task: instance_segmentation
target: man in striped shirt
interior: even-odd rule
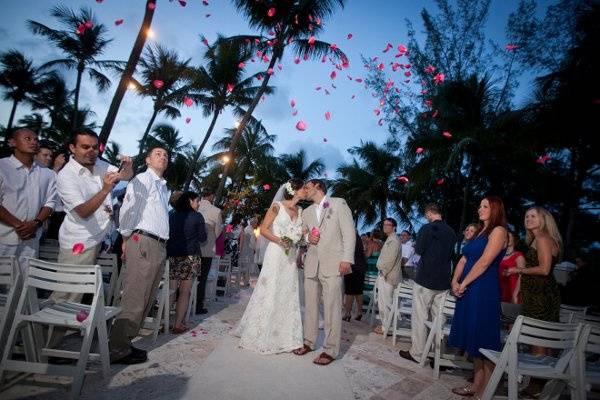
[[[169,237],[168,203],[170,195],[163,176],[168,164],[168,155],[165,149],[154,146],[147,154],[146,160],[147,170],[133,178],[127,187],[120,213],[120,229],[124,242],[123,256],[125,263],[122,271],[124,275],[121,302],[122,312],[118,317],[112,329],[109,343],[112,363],[126,364],[144,363],[147,359],[146,351],[131,346],[131,340],[137,336],[144,320],[149,311],[164,270],[166,258],[166,242]]]

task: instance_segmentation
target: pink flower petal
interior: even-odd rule
[[[193,105],[193,101],[190,97],[186,96],[185,95],[183,101],[186,106],[191,107]]]
[[[409,180],[406,176],[399,176],[401,177],[397,177],[397,180],[402,183],[405,184],[406,184],[410,181]]]
[[[421,147],[418,147],[416,150],[416,154],[422,154],[424,151],[425,150]]]
[[[267,74],[271,76],[272,74],[273,76],[274,72],[273,68],[269,68],[267,71]]]
[[[318,228],[317,227],[313,227],[311,230],[311,235],[314,236],[319,236],[320,234],[320,232]]]
[[[448,139],[452,138],[452,134],[448,131],[443,131],[442,135],[446,138]]]
[[[230,83],[228,84],[227,85],[227,92],[230,93],[234,90],[235,85]]]
[[[387,53],[393,46],[391,43],[387,43],[387,45],[383,51],[383,53]]]
[[[72,252],[73,255],[78,255],[83,253],[85,249],[85,246],[81,243],[77,243],[73,245]]]
[[[137,234],[133,234],[132,236],[132,240],[135,242],[139,242],[140,238],[141,237]]]
[[[347,40],[349,40],[353,38],[353,34],[351,33],[350,32],[347,36]]]
[[[439,73],[434,76],[433,80],[435,84],[439,84],[443,83],[445,79],[445,75],[443,73]]]
[[[384,124],[384,120],[383,119],[379,119],[378,121],[378,125],[381,126]]]
[[[296,111],[295,109],[292,113],[292,116],[296,116],[298,113],[297,109]]]
[[[185,0],[179,0],[179,4],[183,7],[185,7],[187,5],[187,1]]]
[[[444,178],[439,178],[441,179],[437,179],[436,183],[437,185],[441,185],[444,184],[445,180]]]
[[[373,110],[373,111],[376,116],[379,116],[381,112],[381,110],[377,108]]]
[[[99,146],[99,152],[102,153],[103,153],[105,149],[105,145],[104,143],[100,143]]]
[[[189,117],[188,116],[185,120],[185,123],[188,124],[191,122],[191,118]]]
[[[290,102],[291,107],[294,108],[296,106],[296,102],[293,98]]]
[[[546,162],[552,158],[548,155],[544,155],[542,156],[541,156],[536,159],[536,163],[540,164],[541,165],[545,165]]]
[[[271,186],[268,184],[264,184],[263,187],[264,190],[266,191],[270,190]]]
[[[159,79],[151,81],[153,85],[156,89],[160,89],[164,86],[164,82],[161,80],[157,80]]]
[[[294,59],[294,63],[297,64],[301,63],[300,62],[300,58],[299,57],[295,57]]]
[[[155,10],[156,6],[157,5],[153,2],[148,2],[147,7],[150,11]]]
[[[313,36],[310,36],[308,40],[308,44],[312,46],[315,44],[316,40],[317,39]]]
[[[241,69],[245,68],[245,64],[244,62],[240,62],[238,65],[238,68]]]
[[[328,121],[330,121],[331,117],[331,114],[328,110],[325,114],[325,119]]]
[[[277,66],[278,69],[281,70],[283,69],[283,67],[281,63],[280,62]]]
[[[209,5],[209,1],[207,0],[203,0],[202,3],[204,6],[208,6]]]
[[[430,65],[428,66],[424,69],[424,71],[425,73],[430,74],[434,73],[436,69],[436,68],[431,65]]]
[[[125,19],[119,19],[115,20],[115,25],[118,26],[122,24],[123,24],[124,20]]]
[[[276,9],[273,7],[269,8],[269,9],[267,13],[267,16],[271,18],[275,16],[276,12]]]
[[[520,46],[513,44],[511,44],[510,43],[506,45],[505,48],[507,51],[511,52],[515,50]]]
[[[89,315],[85,310],[82,310],[78,312],[75,317],[76,317],[76,320],[81,323],[87,319]]]
[[[295,126],[297,130],[301,131],[305,131],[307,128],[307,126],[305,122],[301,120],[297,122],[296,126]]]
[[[327,138],[323,138],[323,142],[328,142],[328,139]]]
[[[331,79],[335,79],[337,75],[336,71],[332,71],[330,75],[330,77]]]

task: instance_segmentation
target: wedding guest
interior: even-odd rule
[[[214,256],[222,256],[224,253],[217,253],[217,239],[222,235],[222,222],[221,209],[213,205],[215,194],[211,188],[204,188],[201,193],[201,199],[199,205],[198,211],[204,218],[207,237],[206,241],[202,244],[201,249],[202,254],[200,274],[198,280],[197,293],[196,314],[205,314],[209,312],[205,307],[205,296],[206,284]]]
[[[179,190],[176,190],[172,192],[169,198],[169,204],[172,208],[173,210],[171,211],[174,211],[176,205],[178,200],[184,192]]]
[[[169,258],[170,274],[170,291],[172,295],[171,303],[175,302],[175,292],[178,292],[176,307],[175,321],[171,332],[177,334],[185,332],[188,328],[183,321],[188,308],[190,292],[201,265],[201,243],[206,242],[206,235],[204,219],[201,214],[197,212],[200,199],[198,194],[193,192],[183,192],[175,202],[174,211],[169,216],[169,239],[167,243],[167,254]]]
[[[342,319],[349,322],[351,318],[353,303],[356,302],[357,312],[355,319],[359,322],[362,318],[363,302],[363,290],[366,266],[366,258],[364,252],[363,243],[357,235],[354,256],[354,263],[352,266],[352,273],[344,275],[344,292],[345,296],[344,301],[344,315]]]
[[[450,345],[464,351],[473,358],[474,368],[474,376],[472,384],[452,389],[453,393],[459,395],[481,397],[495,365],[478,351],[482,348],[500,351],[502,347],[500,341],[500,294],[498,278],[498,269],[505,252],[508,240],[506,226],[506,217],[502,200],[495,196],[487,196],[482,200],[478,209],[479,218],[483,225],[482,231],[464,247],[464,253],[455,270],[452,280],[452,291],[458,298],[448,341]]]
[[[46,141],[38,141],[38,151],[35,155],[35,161],[39,163],[42,167],[49,168],[51,167],[53,155],[53,150]]]
[[[428,223],[419,230],[417,237],[415,252],[420,255],[417,273],[413,287],[413,295],[411,315],[411,347],[410,351],[400,350],[398,355],[413,362],[419,362],[423,356],[427,335],[427,329],[425,324],[430,313],[433,320],[437,315],[438,307],[450,287],[451,269],[451,260],[457,237],[453,229],[443,221],[441,210],[438,204],[427,204],[424,210],[424,215]]]
[[[381,240],[381,234],[379,230],[375,230],[370,233],[370,238],[365,249],[365,256],[367,259],[367,264],[366,275],[373,277],[378,276],[377,261],[380,255],[380,253],[383,243]],[[368,284],[363,285],[363,290],[369,291],[373,290],[373,286]]]
[[[508,234],[508,245],[504,256],[499,267],[499,276],[501,295],[501,301],[509,303],[520,304],[521,302],[520,289],[520,276],[514,272],[525,267],[526,263],[523,253],[515,249],[515,237],[514,233],[510,232]]]
[[[402,257],[401,244],[396,232],[397,223],[395,219],[391,218],[387,218],[383,220],[383,231],[387,238],[383,246],[377,262],[377,268],[380,272],[376,283],[378,292],[378,301],[379,315],[383,325],[375,327],[374,332],[380,334],[385,334],[383,328],[389,321],[391,308],[393,300],[393,293],[395,288],[402,279],[401,262]]]
[[[169,193],[163,176],[168,164],[168,152],[160,147],[154,147],[149,150],[145,159],[147,170],[139,174],[129,183],[120,213],[120,230],[124,240],[124,255],[126,262],[124,270],[123,291],[121,302],[122,311],[113,325],[109,340],[111,363],[134,364],[145,362],[147,358],[146,351],[133,347],[130,342],[137,334],[153,303],[155,294],[163,274],[166,258],[166,243],[169,237],[169,224],[168,207]]]
[[[40,141],[40,149],[36,156],[36,161],[42,165],[50,169],[57,175],[66,163],[66,159],[65,154],[61,153],[58,154],[53,158],[54,153],[49,142],[47,141]],[[48,219],[41,239],[49,239],[58,240],[59,229],[63,222],[66,214],[65,214],[62,203],[58,195],[56,196],[54,211]]]
[[[38,149],[38,142],[37,135],[29,129],[20,128],[12,131],[8,137],[8,142],[13,152],[12,156],[0,159],[0,255],[5,256],[15,255],[24,266],[25,257],[37,257],[42,224],[48,219],[54,209],[56,200],[56,179],[54,173],[33,161]]]
[[[241,280],[245,285],[249,286],[250,282],[250,274],[254,264],[254,253],[256,245],[256,237],[254,231],[258,225],[258,221],[256,217],[249,218],[249,220],[247,225],[240,234],[239,247],[240,245],[239,260]],[[242,286],[241,281],[239,286]]]
[[[476,223],[469,223],[463,232],[463,239],[461,245],[461,253],[463,247],[476,237],[479,232],[480,228],[480,224]]]
[[[414,244],[411,239],[411,235],[409,231],[403,230],[400,235],[401,244],[402,248],[402,270],[404,278],[414,280],[416,273],[416,269]]]
[[[265,254],[268,243],[268,240],[264,238],[265,237],[259,234],[257,240],[256,238],[256,243],[255,256],[254,261],[260,273],[261,269],[262,271],[262,267],[264,260]],[[303,263],[303,256],[302,258],[302,265]]]
[[[57,191],[66,213],[65,218],[59,230],[59,247],[58,262],[67,264],[90,265],[95,263],[103,242],[112,227],[112,202],[111,193],[116,184],[122,180],[129,180],[133,176],[132,161],[128,157],[123,160],[124,166],[120,173],[117,168],[98,158],[99,150],[98,136],[92,131],[82,131],[73,135],[69,148],[72,155],[71,159],[58,174],[57,181]],[[51,298],[56,301],[70,301],[79,302],[83,294],[54,292]]]

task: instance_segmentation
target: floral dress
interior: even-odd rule
[[[553,255],[551,271],[547,276],[539,275],[529,275],[523,274],[521,277],[521,285],[520,290],[522,297],[523,304],[522,313],[525,316],[551,322],[559,322],[559,311],[561,302],[560,289],[553,275],[553,269],[559,259]],[[525,255],[526,263],[526,268],[530,268],[539,264],[537,249],[530,247]]]

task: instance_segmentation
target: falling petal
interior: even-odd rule
[[[280,62],[277,66],[278,69],[281,70],[283,69],[283,67],[281,63]]]
[[[115,21],[115,25],[118,26],[122,24],[123,24],[124,20],[125,19],[118,19]]]
[[[373,110],[373,111],[376,116],[379,116],[381,112],[381,110],[377,108]]]
[[[189,117],[188,116],[185,120],[185,123],[188,124],[191,122],[191,118]]]
[[[338,48],[337,44],[334,43],[330,45],[330,49],[335,51],[335,50],[339,49]]]
[[[295,109],[292,113],[292,116],[296,116],[298,113],[297,109],[296,111]]]
[[[298,121],[295,127],[296,127],[297,130],[301,131],[305,131],[307,128],[307,126],[305,122],[301,120],[302,121]]]
[[[85,321],[88,317],[89,316],[87,312],[83,310],[82,310],[78,312],[75,317],[76,317],[76,320],[81,323],[81,322]]]
[[[506,45],[505,48],[507,51],[511,52],[515,50],[520,46],[513,44],[511,44],[510,43]]]
[[[436,110],[432,113],[432,118],[436,118],[438,116],[439,112],[440,111]]]
[[[416,154],[422,154],[424,152],[424,148],[420,147],[419,146],[416,150]]]
[[[189,107],[191,107],[193,105],[193,101],[190,97],[186,96],[185,96],[183,100],[184,104]]]
[[[436,183],[437,185],[441,185],[444,184],[445,180],[444,178],[439,178],[441,179],[437,179]]]
[[[267,72],[268,76],[269,74],[270,76],[274,74],[274,72],[273,68],[268,68]]]
[[[140,238],[141,237],[137,234],[133,234],[132,236],[132,240],[135,242],[139,242]]]
[[[355,99],[356,95],[354,93],[351,97],[351,99]]]
[[[381,126],[384,124],[384,120],[383,119],[379,119],[378,121],[378,125]]]
[[[179,4],[183,7],[185,7],[187,5],[187,1],[185,0],[179,0]]]
[[[397,180],[402,183],[405,184],[406,184],[410,181],[409,180],[406,176],[399,176],[401,177],[397,177]]]
[[[325,119],[328,121],[330,121],[331,117],[331,114],[328,110],[325,114]]]
[[[101,4],[103,1],[104,0],[96,0],[96,3]]]
[[[536,159],[536,163],[540,164],[541,165],[545,165],[546,162],[552,158],[548,155],[544,155],[542,156],[541,156]]]
[[[205,38],[203,38],[202,41],[204,45],[209,46],[209,43],[207,39]]]
[[[387,53],[393,46],[391,43],[387,43],[387,45],[383,51],[383,53]]]
[[[425,73],[430,74],[434,73],[436,69],[434,66],[430,65],[428,66],[424,69],[424,71]]]
[[[448,139],[452,138],[452,134],[448,131],[443,131],[442,135],[446,138]]]
[[[267,13],[267,16],[271,18],[275,16],[276,12],[276,9],[273,7],[269,8],[269,9]]]
[[[317,91],[321,90],[323,88],[320,86],[318,86],[314,89]]]
[[[347,36],[347,40],[349,40],[353,38],[353,34],[351,33],[350,32]]]
[[[323,138],[323,142],[326,142],[324,143],[328,142],[328,139],[327,138]]]
[[[407,72],[404,72],[404,75],[407,77],[409,77],[413,74],[409,71],[405,71]]]
[[[83,253],[85,249],[84,245],[81,243],[77,243],[73,245],[72,252],[73,255],[78,255]]]
[[[445,79],[445,75],[443,73],[439,73],[434,76],[433,80],[435,84],[439,84],[443,83]]]
[[[155,10],[156,6],[157,5],[153,2],[148,2],[147,7],[150,11]]]
[[[209,5],[209,1],[207,0],[203,0],[202,3],[204,6],[208,6]]]
[[[241,69],[245,68],[245,64],[244,62],[240,62],[238,65],[238,68]]]
[[[308,44],[311,46],[313,46],[315,44],[316,40],[314,36],[310,36],[308,40]]]
[[[300,62],[300,58],[299,57],[295,57],[294,59],[294,63],[297,64],[301,63]]]
[[[401,56],[407,53],[407,47],[405,45],[401,44],[397,46],[398,52],[398,54]]]
[[[264,184],[263,187],[264,190],[266,191],[270,190],[271,186],[268,184]]]
[[[355,81],[358,83],[362,83],[363,81],[363,79],[361,78],[355,78]]]
[[[380,63],[377,68],[378,70],[383,71],[385,67],[386,66],[382,63]]]
[[[290,102],[291,107],[294,108],[296,106],[296,102],[293,98]]]
[[[164,86],[164,82],[161,80],[153,80],[152,84],[156,89],[160,89]]]
[[[331,79],[335,79],[337,75],[336,71],[332,71],[330,75],[330,77]]]
[[[93,26],[93,22],[91,21],[86,21],[84,24],[87,29],[91,29]]]

